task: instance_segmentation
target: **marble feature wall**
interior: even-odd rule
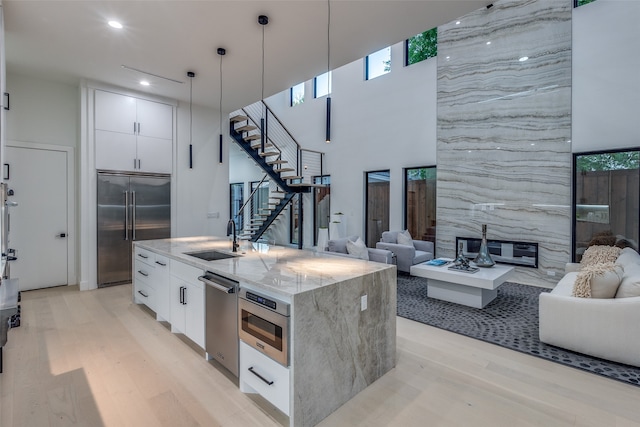
[[[291,333],[293,345],[292,360],[292,412],[290,416],[290,426],[313,426],[394,367],[396,359],[396,319],[397,289],[396,268],[390,268],[303,293],[294,295]],[[367,309],[361,312],[361,298],[367,294]]]
[[[512,281],[546,287],[553,287],[562,275],[565,263],[570,260],[571,218],[571,28],[572,0],[502,0],[441,27],[438,31],[437,172],[437,256],[455,257],[455,237],[481,237],[481,224],[488,224],[488,239],[537,242],[539,246],[539,269],[518,267]]]

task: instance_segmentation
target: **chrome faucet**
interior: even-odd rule
[[[233,219],[230,219],[227,224],[227,235],[233,234],[232,252],[237,252],[237,249],[239,246],[236,239],[236,227],[235,223]]]

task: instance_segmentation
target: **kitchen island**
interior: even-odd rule
[[[231,255],[231,243],[227,238],[205,237],[192,237],[135,242],[136,249],[147,251],[170,260],[171,267],[185,265],[203,273],[208,271],[238,282],[241,288],[272,296],[290,304],[289,347],[289,366],[284,367],[289,382],[286,392],[287,405],[283,411],[289,416],[290,426],[313,426],[319,422],[395,366],[396,340],[396,266],[333,256],[318,252],[243,242],[237,256],[208,262],[185,253],[212,250]],[[240,370],[240,386],[243,391],[256,391],[242,379],[246,373]],[[171,315],[158,316],[172,323]]]

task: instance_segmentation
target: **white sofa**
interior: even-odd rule
[[[325,254],[340,256],[358,259],[358,256],[349,254],[347,248],[347,240],[354,242],[358,239],[358,236],[351,236],[347,238],[335,239],[329,240],[325,249]],[[368,256],[368,261],[378,262],[388,264],[394,264],[394,255],[391,251],[373,248],[367,248]]]
[[[621,283],[614,298],[601,299],[595,298],[580,298],[572,296],[574,282],[578,274],[576,264],[568,264],[566,274],[550,293],[542,293],[539,298],[539,331],[540,341],[548,344],[604,359],[640,367],[640,256],[634,249],[626,248],[621,253],[616,262],[624,271]]]

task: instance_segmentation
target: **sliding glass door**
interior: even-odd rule
[[[389,205],[390,191],[390,170],[366,172],[366,210],[365,214],[366,222],[366,245],[373,248],[380,239],[383,231],[389,231],[389,217],[390,209]]]
[[[573,253],[574,261],[579,262],[586,248],[592,244],[609,244],[628,245],[637,250],[640,237],[639,221],[640,195],[640,150],[627,150],[578,154],[574,155],[574,230]]]
[[[436,215],[436,166],[431,167],[409,168],[405,170],[405,228],[409,230],[414,239],[432,241],[435,245]]]

